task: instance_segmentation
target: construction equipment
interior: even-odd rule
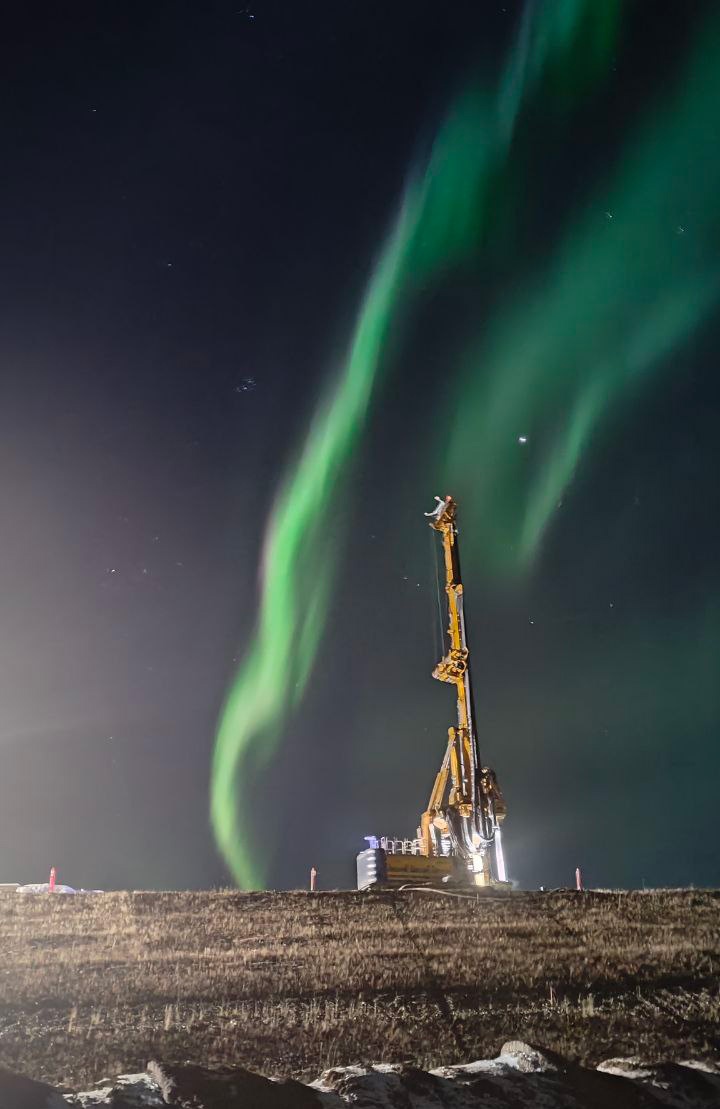
[[[502,846],[501,824],[506,814],[506,806],[493,770],[482,764],[477,736],[464,613],[464,596],[460,567],[456,503],[451,496],[436,499],[436,507],[427,515],[431,527],[441,535],[444,559],[448,616],[448,650],[432,672],[435,679],[455,685],[457,697],[457,724],[448,729],[448,745],[414,840],[367,837],[368,847],[357,856],[358,889],[409,885],[455,885],[479,887],[509,887]]]

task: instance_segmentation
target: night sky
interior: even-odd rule
[[[0,316],[0,881],[44,881],[52,864],[69,885],[110,888],[204,887],[233,882],[210,829],[210,775],[216,732],[227,693],[253,642],[266,523],[345,359],[359,310],[409,180],[422,176],[450,107],[473,81],[492,94],[521,27],[522,3],[352,0],[158,3],[139,5],[82,4],[17,13],[3,35]],[[487,232],[398,303],[371,402],[318,529],[317,557],[303,569],[305,586],[328,589],[320,637],[301,697],[285,711],[271,758],[241,767],[235,795],[269,886],[304,886],[313,863],[325,888],[354,884],[354,857],[367,834],[413,835],[455,718],[452,690],[430,679],[439,648],[433,536],[422,517],[437,493],[457,496],[480,742],[509,803],[505,839],[510,874],[526,887],[568,885],[579,863],[592,886],[717,885],[720,602],[718,315],[713,282],[720,270],[720,214],[701,189],[718,170],[718,113],[708,110],[693,130],[678,124],[678,172],[664,129],[691,80],[698,42],[712,49],[712,4],[646,1],[626,6],[604,64],[556,68],[527,98],[489,199]],[[592,272],[602,272],[624,303],[596,322]],[[652,203],[663,244],[649,260],[633,231]],[[586,392],[570,396],[569,376],[587,355]],[[659,194],[649,202],[638,181],[649,166]],[[631,389],[614,373],[623,360],[638,369]],[[679,319],[671,340],[646,337]]]

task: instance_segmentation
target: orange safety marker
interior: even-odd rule
[[[56,884],[56,868],[53,866],[50,871],[49,880],[49,892],[54,892]]]

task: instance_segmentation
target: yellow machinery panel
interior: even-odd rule
[[[374,849],[370,848],[360,853],[357,858],[357,877],[359,889],[378,888],[395,888],[405,885],[438,885],[448,880],[459,879],[458,864],[463,862],[453,857],[429,857],[418,854],[395,854],[386,852],[380,848]]]

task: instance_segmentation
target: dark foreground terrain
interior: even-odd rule
[[[717,1054],[720,1024],[720,891],[665,891],[626,893],[523,893],[472,900],[426,893],[121,893],[79,896],[6,894],[0,897],[0,1066],[76,1089],[109,1074],[143,1070],[149,1059],[231,1064],[266,1073],[312,1079],[328,1067],[377,1061],[429,1068],[495,1056],[505,1040],[522,1039],[592,1066],[609,1057],[639,1055],[650,1060],[702,1058]]]
[[[720,1101],[720,1064],[701,1060],[656,1065],[637,1058],[607,1060],[593,1070],[515,1040],[504,1044],[498,1058],[428,1071],[406,1064],[330,1068],[310,1085],[284,1078],[271,1079],[242,1068],[217,1066],[208,1068],[193,1064],[169,1064],[151,1060],[144,1072],[105,1077],[93,1087],[81,1091],[58,1088],[0,1069],[0,1105],[5,1109],[164,1109],[167,1105],[179,1109],[345,1109],[349,1106],[365,1109],[609,1109],[716,1109]]]

